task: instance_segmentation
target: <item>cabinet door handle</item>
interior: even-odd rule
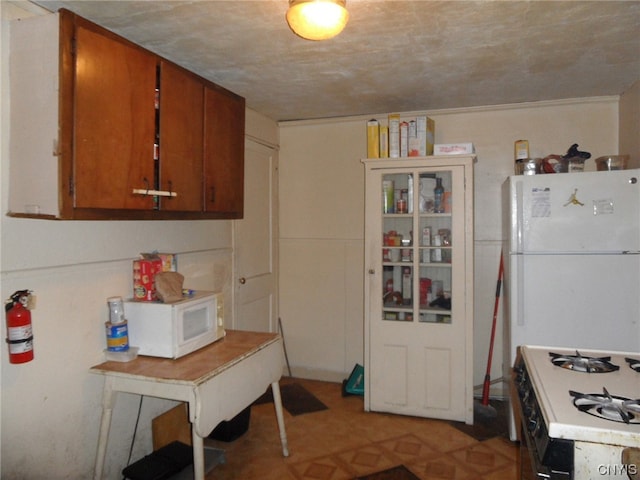
[[[210,188],[210,203],[215,203],[215,187],[213,186],[211,187]]]
[[[239,283],[243,285],[246,284],[246,279],[245,277],[241,277],[240,279],[239,277]]]
[[[368,273],[372,275],[375,274],[375,269],[372,268],[368,270]]]
[[[150,189],[150,185],[148,179],[144,176],[143,181],[146,188],[140,189],[133,189],[132,192],[134,194],[149,196],[175,197],[177,197],[177,193],[172,191],[172,184],[173,183],[169,182],[169,191],[165,191]]]
[[[136,194],[150,196],[176,197],[177,197],[177,193],[176,192],[166,191],[155,190],[141,189],[133,189],[131,193]]]

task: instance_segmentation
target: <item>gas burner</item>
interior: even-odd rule
[[[626,358],[625,359],[628,364],[629,362],[629,367],[635,371],[636,372],[640,373],[640,359]]]
[[[610,363],[611,357],[594,357],[582,356],[577,350],[575,355],[563,355],[550,352],[549,355],[553,364],[560,367],[578,372],[593,373],[607,373],[619,370],[619,366]]]
[[[640,424],[640,400],[610,395],[606,388],[603,387],[603,394],[584,394],[570,390],[569,393],[574,398],[573,403],[579,410],[596,417],[616,422],[630,424]]]

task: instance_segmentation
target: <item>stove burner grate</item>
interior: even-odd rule
[[[577,350],[575,355],[564,355],[551,352],[549,354],[552,363],[559,367],[579,372],[592,373],[607,373],[619,370],[620,367],[610,362],[611,357],[596,357],[582,356]]]
[[[569,394],[574,397],[573,404],[581,411],[596,417],[621,423],[632,424],[640,424],[640,399],[633,399],[612,395],[603,386],[603,394],[584,394],[570,390]]]
[[[627,363],[628,363],[630,368],[634,370],[636,372],[640,373],[640,359],[626,358],[625,359]]]

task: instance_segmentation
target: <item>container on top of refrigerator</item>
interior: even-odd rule
[[[527,158],[525,159],[519,159],[515,161],[515,175],[533,175],[542,173],[542,158]]]
[[[602,156],[595,159],[596,167],[598,171],[606,171],[623,170],[627,169],[627,165],[630,157],[629,155],[609,155],[607,156]]]
[[[553,154],[546,156],[542,161],[542,169],[543,173],[568,173],[583,172],[585,161],[591,157],[591,153],[584,151],[580,151],[578,148],[579,144],[573,144],[563,156]]]
[[[516,162],[523,161],[529,158],[529,144],[528,140],[518,140],[514,142],[514,158]]]

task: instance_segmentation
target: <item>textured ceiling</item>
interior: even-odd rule
[[[621,94],[640,78],[640,1],[455,1],[347,0],[350,20],[344,31],[334,39],[317,43],[299,38],[290,31],[284,18],[288,0],[236,1],[109,1],[85,0],[81,1],[34,1],[52,11],[65,7],[247,98],[247,106],[276,120],[308,119],[401,111],[430,110]]]

